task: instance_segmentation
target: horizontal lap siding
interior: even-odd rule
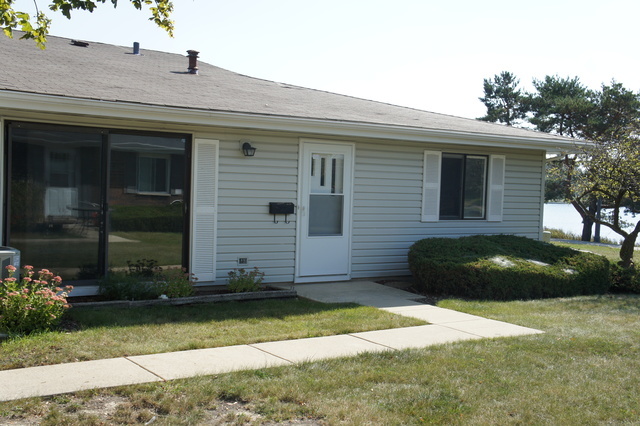
[[[407,259],[408,248],[416,241],[428,237],[454,237],[477,234],[491,234],[510,233],[538,239],[541,225],[541,194],[544,160],[542,152],[528,151],[510,151],[506,152],[489,149],[485,150],[474,148],[467,151],[456,148],[450,152],[506,155],[504,206],[502,222],[472,221],[443,221],[428,223],[421,222],[421,209],[423,166],[423,153],[425,149],[449,151],[441,146],[402,146],[392,143],[384,145],[371,143],[359,143],[356,148],[354,192],[354,207],[352,253],[352,278],[378,277],[409,274]]]
[[[265,275],[265,282],[289,282],[293,280],[295,252],[296,215],[288,216],[289,224],[284,224],[284,216],[278,216],[278,224],[273,223],[273,216],[268,213],[269,202],[289,202],[296,203],[297,185],[298,140],[291,138],[266,138],[250,137],[251,143],[257,150],[254,157],[244,157],[240,151],[239,136],[235,138],[221,138],[220,149],[218,215],[218,238],[217,283],[225,283],[230,270],[242,267],[250,269],[257,266]],[[238,266],[237,259],[245,256],[248,260],[248,266]]]
[[[474,149],[472,153],[506,155],[506,180],[503,222],[471,221],[445,221],[426,223],[420,222],[421,212],[423,153],[425,149],[443,149],[437,146],[401,146],[396,143],[356,142],[354,178],[352,243],[352,278],[367,278],[408,274],[407,251],[414,242],[423,238],[437,236],[454,237],[473,234],[513,233],[538,238],[541,221],[541,208],[540,197],[542,185],[543,156],[539,152],[482,150]],[[220,137],[220,160],[219,171],[217,283],[224,283],[230,270],[238,267],[237,258],[248,257],[248,268],[259,267],[266,275],[266,282],[289,282],[293,280],[295,263],[296,215],[289,216],[290,224],[283,224],[284,216],[278,216],[279,224],[273,224],[273,216],[268,214],[268,203],[272,201],[297,203],[298,158],[299,140],[295,138],[250,138],[253,145],[258,148],[255,157],[245,158],[240,154],[239,137]]]

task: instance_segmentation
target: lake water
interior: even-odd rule
[[[544,227],[561,229],[567,232],[573,233],[580,236],[582,232],[582,218],[572,205],[561,203],[548,203],[544,205],[544,219],[543,221]],[[601,237],[621,243],[623,238],[605,226],[601,226]],[[629,221],[635,224],[640,218],[633,218],[629,215],[623,214],[623,217],[628,218]]]

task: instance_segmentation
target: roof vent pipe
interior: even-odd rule
[[[140,55],[140,46],[139,42],[134,42],[133,45],[133,54],[136,55]]]
[[[197,60],[199,57],[198,58],[199,51],[191,50],[187,50],[189,61],[188,72],[191,74],[198,74]]]

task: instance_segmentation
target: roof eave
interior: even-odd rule
[[[229,127],[257,130],[287,131],[346,137],[358,137],[399,140],[418,142],[446,143],[500,147],[537,149],[553,153],[572,151],[580,141],[550,138],[521,137],[431,129],[393,125],[271,115],[237,112],[183,108],[168,106],[79,98],[4,90],[0,90],[0,109],[67,114],[108,118],[169,122],[180,124]]]

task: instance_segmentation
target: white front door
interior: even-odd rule
[[[298,243],[296,269],[296,282],[304,282],[338,280],[346,280],[350,278],[351,252],[351,218],[353,167],[353,145],[348,144],[308,142],[303,141],[301,145],[299,206],[298,213]]]

